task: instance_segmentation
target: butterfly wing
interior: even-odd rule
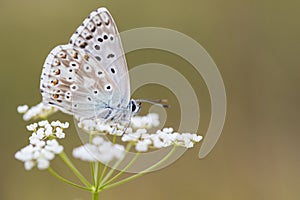
[[[72,114],[81,119],[85,119],[97,117],[97,118],[106,119],[112,114],[111,102],[115,99],[122,99],[120,88],[116,84],[111,78],[111,74],[102,67],[94,56],[84,50],[76,48],[72,45],[63,45],[55,47],[48,56],[45,62],[42,73],[40,87],[44,103],[52,105],[67,113]]]
[[[103,66],[106,72],[110,74],[112,80],[116,83],[120,90],[122,98],[122,100],[115,99],[116,103],[115,104],[121,103],[122,108],[128,105],[130,97],[130,87],[128,71],[120,36],[119,35],[116,25],[109,11],[105,8],[100,8],[91,13],[84,21],[80,27],[76,31],[72,36],[69,43],[75,46],[88,52],[94,56],[99,64],[96,66]]]

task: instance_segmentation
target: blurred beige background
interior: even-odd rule
[[[295,200],[300,198],[300,150],[299,143],[300,139],[299,106],[300,73],[299,62],[300,42],[300,1],[278,1],[264,0],[260,1],[216,0],[185,1],[163,0],[142,1],[138,0],[106,1],[44,0],[1,0],[0,4],[1,84],[1,160],[0,173],[1,177],[0,200],[59,199],[75,200],[90,199],[90,195],[84,191],[78,190],[53,178],[47,171],[43,172],[35,170],[26,173],[21,162],[14,160],[14,153],[27,144],[28,134],[25,129],[26,124],[16,112],[17,105],[24,104],[34,105],[42,99],[39,93],[39,79],[44,60],[51,49],[58,44],[67,43],[70,36],[92,10],[102,6],[107,7],[114,17],[120,31],[146,26],[163,27],[176,30],[188,35],[204,46],[218,66],[224,80],[228,101],[228,109],[226,122],[222,136],[211,154],[203,160],[199,160],[197,156],[201,144],[188,151],[179,160],[169,167],[100,194],[101,199],[111,200],[116,199],[141,199],[145,200],[160,199],[168,200],[179,199],[247,200],[284,199]],[[191,81],[199,99],[202,119],[198,134],[205,133],[210,118],[209,98],[205,84],[200,76],[195,78],[195,70],[184,60],[169,53],[156,50],[146,50],[129,53],[127,57],[129,68],[145,63],[154,62],[166,64],[178,70]],[[135,92],[134,97],[158,98],[167,97],[172,105],[167,124],[175,127],[180,115],[175,97],[164,88],[156,86],[146,86]],[[81,145],[73,126],[63,143],[70,154],[72,147]],[[63,114],[59,114],[50,118],[72,121],[72,118]],[[52,165],[60,171],[64,171],[64,167],[57,158]],[[88,171],[88,166],[80,162],[75,163]],[[65,170],[66,177],[72,175]]]

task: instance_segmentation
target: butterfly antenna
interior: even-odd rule
[[[140,99],[136,100],[138,102],[143,103],[141,102],[149,103],[155,105],[160,106],[164,108],[170,108],[170,105],[167,104],[168,100],[167,102],[167,99],[150,100],[145,99]]]

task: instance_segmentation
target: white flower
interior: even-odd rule
[[[31,169],[36,165],[38,169],[43,170],[48,168],[50,164],[50,160],[54,160],[55,154],[60,154],[63,150],[63,148],[60,144],[59,146],[58,142],[54,139],[50,140],[47,140],[47,142],[41,140],[39,145],[31,144],[23,148],[15,154],[15,158],[23,162],[24,162],[24,166],[26,170],[30,170]]]
[[[128,128],[126,125],[118,124],[105,124],[100,120],[84,120],[79,122],[79,127],[87,131],[97,131],[102,134],[106,134],[120,136],[123,142],[130,142],[135,144],[135,149],[140,152],[148,151],[149,148],[162,148],[167,147],[173,145],[181,146],[186,148],[190,148],[194,146],[194,143],[201,141],[202,137],[195,134],[187,133],[181,133],[174,132],[174,129],[170,127],[159,130],[152,134],[148,133],[148,130],[159,125],[159,118],[158,114],[154,113],[150,113],[145,116],[136,116],[132,117]],[[79,150],[81,151],[73,151],[77,153],[91,151],[92,146],[87,145],[86,147],[87,151]],[[109,147],[104,145],[106,149]],[[76,154],[79,158],[81,156]],[[104,159],[103,155],[101,159]]]
[[[27,112],[28,108],[29,108],[28,105],[21,105],[23,106],[18,106],[17,109],[18,113],[22,114],[26,112]]]
[[[157,130],[155,134],[151,134],[147,133],[147,130],[143,128],[139,129],[138,129],[134,132],[125,133],[122,137],[121,140],[124,142],[132,142],[136,144],[135,149],[140,152],[143,152],[148,151],[149,147],[160,148],[169,147],[167,146],[175,145],[182,146],[186,148],[190,148],[194,146],[194,143],[199,142],[202,138],[202,137],[195,134],[188,133],[184,133],[180,134],[176,132],[174,132],[173,128],[165,128],[162,130]]]
[[[36,123],[32,123],[34,124],[31,124],[27,126],[26,127],[28,131],[34,131],[38,126],[38,124]]]
[[[60,139],[65,137],[65,133],[62,131],[64,130],[59,127],[57,127],[56,130],[55,134],[57,138],[59,138]]]
[[[149,113],[148,115],[144,116],[136,116],[131,119],[131,127],[135,129],[137,129],[144,128],[149,129],[153,127],[157,127],[159,125],[158,114],[154,113]]]
[[[27,128],[29,131],[33,131],[32,135],[29,138],[30,143],[33,144],[37,145],[39,142],[48,138],[56,138],[60,139],[65,138],[65,133],[63,132],[64,128],[69,126],[69,124],[68,122],[64,123],[61,122],[57,120],[58,121],[53,121],[50,123],[46,120],[44,120],[37,123],[31,124],[27,126]]]
[[[34,106],[29,109],[27,105],[22,106],[18,106],[17,110],[18,110],[19,113],[24,114],[23,117],[24,120],[27,121],[31,120],[32,119],[44,118],[58,111],[58,109],[48,105],[44,105],[43,103],[40,103],[35,106]]]
[[[69,122],[64,122],[66,123],[61,123],[61,126],[60,127],[64,129],[69,128]]]
[[[45,129],[45,135],[48,136],[50,136],[53,132],[53,128],[49,123],[45,125],[45,126],[46,131]],[[56,132],[57,130],[59,128],[56,128]]]
[[[109,141],[105,141],[102,137],[97,136],[95,137],[94,137],[91,144],[85,144],[82,146],[78,147],[73,150],[73,156],[82,160],[85,161],[93,162],[100,161],[105,164],[115,159],[118,160],[123,158],[125,149],[122,145],[117,144],[113,144]]]
[[[56,153],[54,154],[58,154],[62,152],[63,150],[63,146],[59,145],[59,144],[54,138],[53,140],[49,140],[45,143],[47,143],[47,146],[44,148],[50,151]]]
[[[145,139],[147,140],[139,141],[136,143],[136,147],[135,147],[137,151],[141,152],[145,152],[148,151],[148,146],[152,143],[150,139]]]

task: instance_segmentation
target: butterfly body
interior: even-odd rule
[[[74,115],[77,119],[88,119],[95,118],[103,120],[103,122],[112,121],[122,122],[130,120],[131,116],[135,114],[139,111],[139,106],[134,100],[130,100],[130,91],[128,70],[120,38],[115,24],[109,12],[104,8],[100,8],[90,14],[72,36],[69,44],[55,47],[47,57],[42,71],[40,87],[44,103],[52,105],[67,113]]]

